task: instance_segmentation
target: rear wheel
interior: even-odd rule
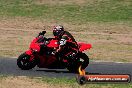
[[[77,58],[76,61],[73,62],[74,64],[67,66],[67,69],[71,72],[78,73],[79,66],[83,67],[81,68],[84,69],[88,66],[89,62],[89,57],[84,53],[79,53],[77,56],[78,60]]]
[[[37,64],[37,62],[34,58],[31,62],[30,60],[30,56],[25,53],[22,54],[18,57],[17,62],[18,67],[22,69],[23,70],[28,70],[34,68]]]
[[[78,84],[82,85],[86,83],[87,80],[86,77],[78,75],[76,78],[76,79],[78,83]]]

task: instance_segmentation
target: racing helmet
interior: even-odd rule
[[[64,27],[60,25],[56,25],[58,26],[54,26],[53,31],[53,35],[58,38],[62,36],[64,32]]]

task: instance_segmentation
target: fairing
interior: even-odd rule
[[[31,43],[30,45],[30,49],[33,50],[37,51],[38,53],[40,50],[40,44],[36,43],[38,39],[39,38],[35,38]]]
[[[26,54],[31,56],[30,60],[32,60],[34,58],[38,59],[39,57],[39,62],[38,67],[41,68],[47,68],[51,65],[57,61],[57,59],[55,55],[46,55],[44,51],[43,54],[44,55],[37,54],[39,55],[34,55],[33,52],[33,50],[36,50],[38,53],[40,50],[40,45],[41,44],[37,43],[37,40],[40,38],[36,38],[31,42],[30,47],[30,49],[25,52]],[[82,43],[78,43],[79,47],[79,49],[81,52],[91,48],[93,46],[90,44]],[[52,48],[58,48],[59,47],[58,40],[56,40],[52,39],[52,41],[51,39],[47,45],[47,47]],[[63,61],[66,62],[68,61]]]
[[[47,46],[47,47],[51,47],[55,48],[59,47],[58,41],[56,40],[51,40]]]

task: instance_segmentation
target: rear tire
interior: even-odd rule
[[[84,69],[88,66],[89,62],[89,57],[84,53],[80,53],[79,56],[80,57],[79,62],[81,63],[82,69]],[[81,60],[82,59],[85,61],[81,62]]]
[[[83,85],[85,84],[87,80],[86,77],[78,75],[76,78],[76,79],[78,83],[78,84]]]
[[[67,68],[69,71],[70,72],[74,73],[78,73],[78,67],[73,65],[72,66],[68,66]]]
[[[34,58],[31,62],[30,60],[29,62],[30,56],[25,53],[24,53],[20,55],[17,60],[17,66],[23,70],[28,70],[34,68],[37,64],[37,62]]]
[[[70,72],[77,73],[78,73],[79,66],[82,66],[83,70],[84,69],[88,66],[89,62],[89,57],[84,53],[80,53],[76,56],[78,57],[77,61],[74,62],[74,65],[67,66],[67,68]],[[82,63],[82,61],[83,61],[83,62]]]

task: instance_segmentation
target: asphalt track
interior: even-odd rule
[[[14,58],[0,58],[0,75],[4,75],[19,76],[26,76],[41,77],[45,76],[52,77],[67,77],[71,78],[76,76],[77,75],[73,73],[69,73],[67,69],[48,69],[35,67],[34,69],[30,70],[22,70],[17,67],[16,63],[16,59]],[[90,62],[89,66],[86,68],[86,72],[90,74],[127,74],[132,75],[132,63],[122,63],[106,62]],[[131,77],[132,79],[132,76]]]

